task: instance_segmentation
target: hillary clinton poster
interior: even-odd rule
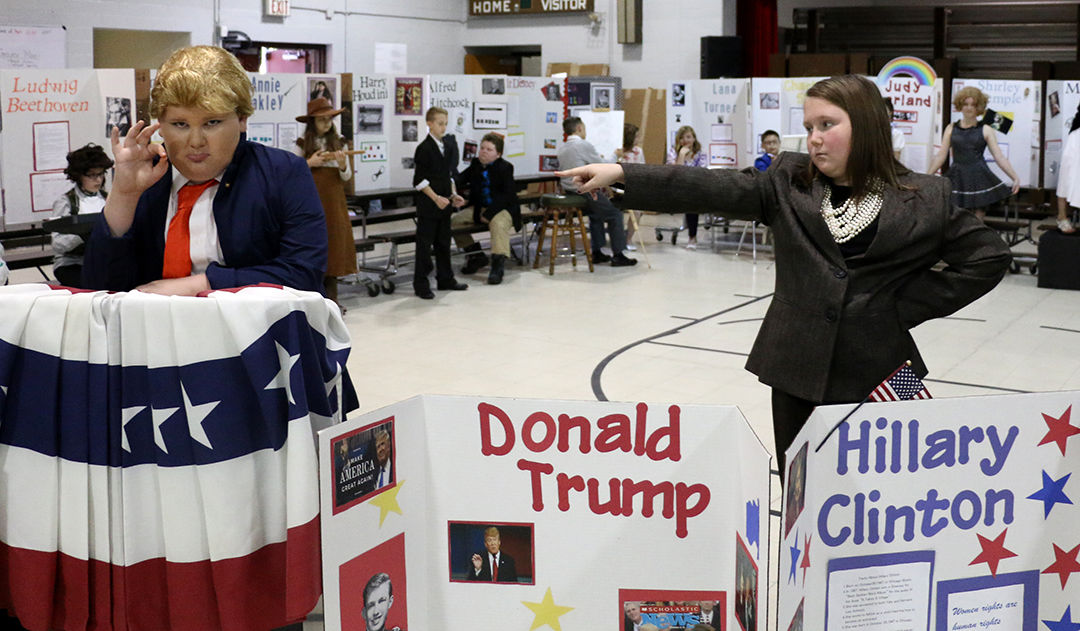
[[[1070,417],[1080,392],[1049,393],[866,404],[837,426],[852,405],[818,408],[789,451],[780,552],[779,629],[944,631],[948,630],[1051,631],[1080,628],[1080,613],[1070,609],[1080,602],[1077,520],[1076,490],[1070,476],[1080,467],[1080,426]]]

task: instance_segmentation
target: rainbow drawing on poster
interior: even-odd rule
[[[936,73],[932,67],[920,58],[909,56],[901,56],[891,60],[884,65],[877,76],[878,85],[886,85],[891,77],[902,75],[906,75],[917,79],[920,85],[933,86],[936,79]]]

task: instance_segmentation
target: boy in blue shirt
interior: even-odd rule
[[[761,138],[761,146],[764,153],[755,160],[754,166],[760,171],[766,171],[769,167],[773,159],[778,155],[780,148],[780,136],[776,131],[769,129],[762,133]]]

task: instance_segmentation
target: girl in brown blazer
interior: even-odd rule
[[[1001,238],[972,214],[952,205],[948,179],[913,173],[894,159],[886,107],[876,86],[864,78],[848,75],[822,80],[808,90],[804,108],[809,154],[782,153],[767,171],[682,169],[666,166],[594,164],[559,174],[576,178],[583,194],[622,180],[626,185],[626,206],[665,212],[711,212],[735,219],[758,221],[771,227],[775,239],[776,277],[775,293],[745,367],[772,388],[774,433],[779,461],[816,405],[859,402],[907,359],[920,377],[928,371],[908,330],[927,320],[950,315],[991,290],[1005,274],[1012,256]]]

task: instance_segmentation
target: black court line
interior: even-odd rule
[[[668,317],[675,319],[688,320],[694,320],[694,318],[686,316],[685,316],[672,315]]]
[[[719,325],[725,325],[741,323],[752,322],[759,322],[763,320],[763,317],[756,318],[751,318],[735,320],[729,320],[716,323]]]
[[[762,298],[769,297],[773,295],[773,293],[770,293],[762,296],[758,296],[743,294],[733,294],[734,297],[745,298]]]
[[[993,390],[998,391],[1014,393],[1031,393],[1034,391],[996,386],[969,383],[938,379],[924,378],[923,381],[927,383],[937,383],[962,386],[976,388]]]
[[[985,319],[977,318],[958,317],[952,316],[946,316],[941,319],[952,320],[965,321],[976,322],[980,322],[985,323],[986,321]]]
[[[633,342],[613,352],[598,363],[591,376],[591,383],[594,394],[598,401],[609,401],[601,387],[601,377],[605,367],[618,356],[627,351],[639,345],[676,333],[681,330],[702,322],[734,311],[771,297],[774,294],[770,293],[763,296],[755,297],[748,301],[701,318],[692,320],[686,323],[652,336]]]
[[[748,353],[732,351],[689,345],[676,344],[665,342],[660,342],[652,340],[649,340],[644,343],[656,345],[695,350],[736,355],[746,357]]]
[[[1040,328],[1054,330],[1069,332],[1076,333],[1080,333],[1080,330],[1052,326],[1042,325],[1041,324]]]

